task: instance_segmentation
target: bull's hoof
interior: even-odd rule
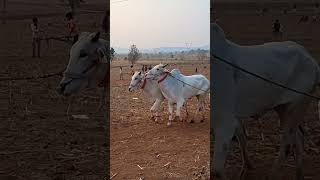
[[[171,122],[167,122],[167,126],[169,127],[173,124]]]

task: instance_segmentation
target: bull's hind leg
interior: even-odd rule
[[[184,103],[182,102],[177,102],[176,114],[176,118],[178,118],[181,122],[182,120],[184,125],[185,124],[184,120],[181,115],[181,109]]]
[[[281,122],[285,122],[284,133],[280,146],[280,150],[278,159],[276,160],[272,169],[271,175],[270,179],[275,180],[280,178],[280,174],[282,165],[293,151],[294,150],[296,157],[296,167],[297,165],[296,173],[299,180],[303,179],[302,169],[303,149],[303,135],[301,130],[299,127],[305,113],[304,113],[307,107],[305,103],[309,101],[304,101],[295,104],[285,105],[277,109],[276,110],[279,115]]]
[[[247,170],[251,169],[252,167],[252,165],[250,161],[249,160],[247,148],[247,138],[245,130],[245,126],[244,128],[243,123],[240,119],[239,123],[241,124],[238,129],[237,128],[236,134],[239,144],[241,151],[242,160],[243,164],[242,165],[242,169],[240,173],[240,179],[246,179]]]
[[[302,180],[304,179],[303,172],[303,160],[304,142],[304,134],[303,130],[302,125],[300,125],[297,131],[296,138],[295,156],[296,166],[296,180]]]
[[[205,116],[205,102],[206,94],[202,94],[204,95],[200,95],[199,100],[199,104],[198,111],[201,112],[202,116],[201,114],[201,118],[200,122],[204,122]]]
[[[189,115],[187,107],[187,101],[186,101],[183,106],[184,107],[186,112],[186,116],[188,117]]]

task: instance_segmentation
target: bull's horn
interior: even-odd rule
[[[166,63],[163,67],[163,68],[169,65],[167,64]]]

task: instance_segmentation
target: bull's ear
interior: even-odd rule
[[[107,62],[107,58],[105,53],[103,49],[99,48],[97,49],[97,53],[99,57],[99,61],[102,63],[106,63]]]
[[[99,40],[100,36],[100,32],[96,32],[93,36],[91,40],[93,42],[95,42]]]

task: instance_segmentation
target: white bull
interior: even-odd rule
[[[236,134],[240,141],[243,159],[246,163],[244,167],[249,164],[246,147],[246,140],[239,120],[246,117],[258,116],[269,110],[275,110],[278,114],[281,121],[286,122],[284,130],[284,135],[281,141],[279,157],[275,162],[271,172],[271,179],[278,179],[281,166],[285,161],[290,153],[293,149],[296,156],[296,179],[303,180],[302,164],[303,142],[303,133],[301,125],[302,120],[307,109],[307,105],[312,99],[303,95],[288,90],[266,82],[251,75],[227,65],[217,58],[212,63],[211,75],[214,86],[213,105],[212,127],[215,134],[214,152],[213,161],[213,170],[218,178],[226,179],[224,166],[232,137]],[[224,59],[242,68],[276,82],[299,91],[312,94],[315,90],[320,81],[320,70],[318,64],[302,46],[294,42],[275,42],[252,46],[241,46],[227,40],[223,31],[216,23],[211,23],[211,54]]]
[[[70,51],[69,62],[57,89],[58,93],[64,96],[69,96],[80,93],[83,89],[92,88],[103,87],[101,92],[102,96],[100,103],[100,109],[106,105],[106,93],[107,87],[103,85],[109,82],[109,63],[107,57],[109,46],[107,41],[100,38],[100,32],[93,33],[83,32],[80,36],[78,41],[71,47]]]
[[[181,108],[186,101],[191,98],[195,96],[198,98],[198,108],[197,113],[204,110],[205,100],[206,96],[209,92],[210,87],[210,83],[208,79],[202,75],[185,76],[181,74],[179,70],[175,69],[170,72],[165,69],[166,65],[160,64],[152,68],[146,75],[147,78],[152,78],[158,82],[158,86],[164,96],[168,100],[169,112],[169,120],[167,124],[169,126],[171,125],[173,118],[173,105],[175,102],[177,106],[176,111],[176,117],[179,117],[180,121],[182,121],[181,112]],[[203,121],[204,117],[203,115],[201,122]]]
[[[165,98],[162,93],[159,87],[158,86],[157,82],[151,79],[149,79],[145,78],[145,75],[140,72],[136,71],[132,77],[129,87],[128,91],[132,92],[139,89],[139,88],[143,90],[144,92],[154,103],[150,110],[152,114],[152,117],[154,117],[154,112],[155,114],[155,122],[157,122],[158,121],[159,113],[161,110],[160,108],[161,104]],[[188,116],[187,106],[185,103],[186,112]]]

